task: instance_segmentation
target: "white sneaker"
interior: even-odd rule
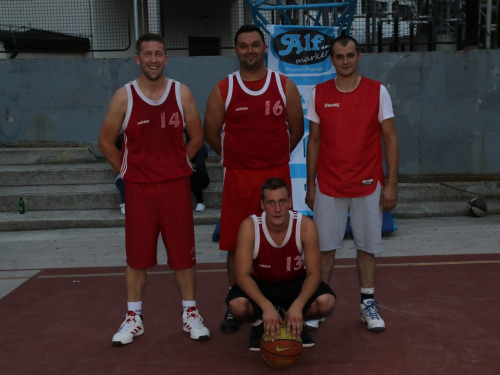
[[[303,329],[311,331],[318,329],[320,324],[324,322],[325,320],[325,318],[320,318],[322,319],[315,319],[304,321],[304,324]]]
[[[198,311],[195,307],[190,307],[182,313],[183,326],[183,330],[190,333],[190,338],[195,340],[204,341],[209,340],[210,336],[209,330],[203,325],[203,320]]]
[[[385,323],[383,319],[379,316],[380,310],[378,306],[378,302],[372,299],[368,299],[363,301],[360,305],[361,310],[360,315],[361,313],[361,321],[367,324],[367,329],[373,332],[380,332],[385,330]]]
[[[195,209],[196,212],[203,212],[205,209],[206,208],[204,204],[202,203],[198,203]]]
[[[125,215],[125,203],[120,204],[119,206],[121,210],[121,214],[124,215]]]
[[[144,334],[144,329],[142,316],[134,313],[133,311],[129,311],[126,316],[125,320],[120,327],[117,333],[113,336],[112,343],[113,346],[122,346],[128,344],[132,342],[134,337]]]

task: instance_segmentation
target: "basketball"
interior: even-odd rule
[[[480,217],[485,215],[487,211],[487,206],[485,200],[480,198],[472,198],[467,204],[467,211],[471,217]]]
[[[282,325],[280,327],[280,338],[276,338],[272,342],[270,337],[266,339],[264,334],[261,340],[260,352],[265,361],[272,366],[278,368],[288,368],[295,364],[299,360],[302,353],[302,341],[300,337],[298,337],[294,340],[291,333],[287,337],[286,330],[286,326]]]

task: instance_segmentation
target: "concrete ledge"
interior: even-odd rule
[[[109,164],[96,162],[98,163],[68,164],[44,164],[22,165],[0,165],[0,186],[29,186],[52,185],[67,185],[90,184],[101,184],[112,183],[114,179]]]
[[[117,189],[113,183],[106,184],[70,185],[15,186],[0,186],[0,212],[18,212],[18,206],[19,198],[23,197],[27,212],[37,211],[82,210],[89,210],[112,209],[116,207],[120,204],[120,195]],[[222,182],[213,182],[203,191],[204,203],[207,207],[220,207],[222,196]],[[193,195],[193,209],[195,205],[195,200]]]
[[[448,217],[459,216],[469,216],[469,215],[466,209],[467,200],[463,201],[439,202],[433,201],[425,202],[399,203],[396,208],[392,211],[394,217],[405,219],[410,218]],[[496,199],[485,199],[487,206],[487,215],[493,215],[500,214],[500,200]]]
[[[48,211],[39,211],[27,212],[23,216],[16,212],[0,212],[0,231],[43,230],[77,228],[96,228],[123,227],[125,223],[124,217],[118,209],[82,210]],[[393,217],[402,219],[419,218],[468,216],[466,208],[466,202],[459,201],[451,202],[432,202],[400,203],[393,211]],[[208,208],[203,212],[193,212],[194,225],[216,224],[220,217],[220,208]],[[487,200],[488,210],[487,216],[500,215],[500,201]]]
[[[444,201],[465,200],[465,202],[475,197],[487,196],[500,199],[500,182],[496,181],[472,181],[464,182],[461,181],[457,182],[418,183],[398,183],[398,201],[402,203],[417,202],[429,202],[434,201],[439,202]]]
[[[97,161],[96,156],[92,153],[88,147],[46,147],[42,148],[0,148],[0,165],[14,165],[61,163],[92,163]]]
[[[0,213],[0,231],[18,231],[41,230],[57,229],[80,228],[95,228],[124,227],[125,223],[125,216],[121,214],[119,209],[105,209],[101,210],[77,210],[55,211],[41,211],[27,212],[23,215],[18,213],[6,212]],[[201,225],[216,224],[220,217],[220,209],[212,209],[208,208],[203,212],[193,212],[194,224]]]

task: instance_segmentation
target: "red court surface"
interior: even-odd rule
[[[111,346],[111,338],[123,320],[126,307],[123,268],[52,269],[40,272],[1,300],[0,374],[230,374],[305,373],[328,374],[500,374],[499,282],[500,278],[500,254],[398,258],[379,258],[376,297],[379,301],[387,327],[384,333],[370,333],[359,320],[359,290],[353,260],[339,260],[334,275],[333,286],[339,298],[334,313],[312,335],[317,342],[314,348],[306,349],[296,366],[286,370],[274,369],[264,362],[260,354],[246,350],[249,326],[244,324],[236,334],[222,334],[219,329],[227,288],[224,264],[203,264],[198,266],[198,306],[213,337],[207,342],[195,342],[182,330],[180,301],[172,273],[164,266],[156,267],[150,276],[144,304],[145,334],[135,339],[132,344],[119,348]]]

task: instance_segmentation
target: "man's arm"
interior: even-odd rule
[[[307,182],[306,203],[308,207],[312,210],[314,205],[315,195],[315,186],[316,182],[317,166],[319,150],[320,130],[320,125],[312,121],[309,121],[309,136],[307,146],[306,164],[307,166]]]
[[[184,120],[186,124],[186,130],[189,136],[189,141],[186,145],[186,150],[191,161],[194,158],[203,145],[204,141],[203,130],[200,117],[197,108],[194,98],[189,88],[181,83],[180,92],[182,105],[184,114]]]
[[[385,147],[385,154],[387,169],[387,183],[382,193],[380,200],[380,204],[384,213],[391,210],[397,205],[397,192],[398,170],[399,159],[398,140],[396,132],[394,118],[388,118],[381,123],[382,135]]]
[[[118,89],[111,100],[107,113],[102,125],[98,141],[98,147],[106,159],[113,169],[119,171],[121,162],[120,151],[116,148],[115,143],[126,114],[128,97],[127,99],[127,93],[125,87]]]
[[[321,265],[318,234],[315,224],[310,218],[303,216],[301,226],[301,239],[304,250],[304,256],[306,264],[306,276],[299,295],[289,308],[285,318],[288,334],[291,326],[292,334],[294,338],[301,335],[303,324],[303,315],[302,311],[306,303],[314,294],[318,288],[321,282]]]
[[[289,128],[290,140],[290,152],[292,152],[301,140],[303,136],[304,132],[304,123],[302,106],[300,94],[295,83],[291,79],[287,78],[286,83],[286,110],[287,120]]]
[[[205,112],[204,125],[204,133],[206,141],[215,152],[219,155],[221,155],[222,148],[221,141],[221,131],[225,115],[225,108],[218,85],[216,85],[211,92],[208,99]]]
[[[267,337],[276,338],[275,334],[279,335],[280,329],[280,322],[284,323],[271,302],[263,295],[251,275],[252,268],[253,252],[255,237],[255,232],[254,223],[252,218],[248,218],[244,220],[240,226],[235,257],[235,277],[237,285],[247,294],[249,298],[255,302],[263,311],[262,319],[264,324],[264,331]]]

